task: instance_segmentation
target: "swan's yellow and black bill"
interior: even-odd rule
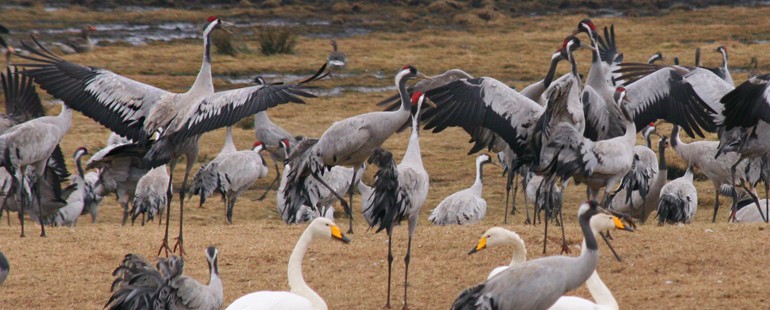
[[[481,237],[477,245],[467,254],[469,255],[478,252],[486,248],[487,240],[487,238],[485,237]]]
[[[634,231],[632,227],[624,224],[618,217],[613,216],[612,219],[614,223],[616,229],[624,230],[629,231]]]
[[[331,234],[333,238],[341,241],[345,243],[349,243],[352,241],[351,240],[342,234],[338,226],[331,226]]]

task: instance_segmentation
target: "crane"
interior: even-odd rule
[[[126,225],[129,215],[129,203],[134,200],[138,181],[150,170],[142,165],[141,158],[134,156],[110,156],[113,150],[131,146],[135,142],[123,139],[118,135],[113,132],[108,139],[108,145],[91,156],[91,157],[86,163],[86,169],[96,169],[98,172],[98,184],[94,191],[100,196],[105,196],[110,193],[115,193],[119,204],[123,212],[121,225]],[[93,220],[95,220],[97,214],[96,209],[92,211]]]
[[[665,157],[665,151],[669,146],[669,141],[668,137],[662,136],[658,142],[658,160],[654,176],[649,176],[654,178],[647,189],[646,198],[643,198],[640,190],[632,190],[629,198],[627,187],[622,187],[620,191],[616,192],[615,196],[611,202],[611,209],[627,215],[644,223],[653,210],[657,210],[658,200],[661,189],[667,182],[667,165]],[[630,170],[629,174],[633,173]]]
[[[693,183],[693,175],[692,166],[688,166],[686,173],[682,176],[667,183],[661,190],[657,211],[658,214],[659,224],[668,223],[685,223],[689,224],[694,218],[697,208],[698,199],[697,198],[697,191]]]
[[[371,227],[379,226],[375,232],[385,230],[388,235],[388,286],[386,308],[390,308],[392,256],[392,229],[404,219],[408,220],[408,239],[407,252],[404,259],[405,265],[404,294],[404,309],[408,309],[408,277],[412,240],[417,223],[420,210],[427,199],[429,184],[429,176],[423,165],[419,137],[419,111],[425,99],[425,95],[420,92],[415,92],[411,100],[417,104],[416,111],[412,117],[412,130],[406,152],[400,163],[396,166],[391,152],[377,148],[369,162],[376,162],[380,168],[375,177],[375,184],[371,199],[370,211],[364,209],[364,213],[370,213],[372,217]]]
[[[286,186],[283,193],[286,198],[285,218],[288,223],[293,222],[298,210],[310,200],[304,187],[306,177],[311,176],[333,192],[331,188],[321,180],[321,176],[327,168],[340,165],[359,167],[372,155],[375,149],[381,146],[383,142],[399,129],[409,118],[412,113],[412,106],[417,104],[409,99],[406,84],[407,80],[414,78],[420,75],[414,66],[404,66],[396,75],[394,80],[400,94],[402,103],[401,108],[395,111],[380,111],[367,113],[351,117],[334,123],[323,133],[319,139],[304,139],[295,147],[288,161],[291,168],[288,173]],[[352,233],[352,208],[345,199],[340,196],[339,198],[349,219],[349,228],[348,233]],[[352,200],[352,187],[355,182],[351,181],[350,200]],[[358,176],[359,171],[354,171],[353,180]]]
[[[167,197],[164,189],[168,188],[169,177],[166,164],[149,170],[145,175],[140,178],[136,185],[136,190],[134,194],[133,205],[131,212],[132,216],[132,226],[139,214],[143,214],[141,224],[145,225],[145,214],[148,221],[152,221],[157,213],[161,217],[165,210]],[[160,225],[162,221],[157,222]]]
[[[172,256],[168,258],[159,258],[156,269],[142,257],[136,254],[127,254],[122,262],[112,273],[116,278],[113,282],[111,288],[112,295],[104,307],[110,309],[185,309],[216,310],[220,309],[224,302],[224,294],[218,266],[218,250],[213,246],[208,246],[205,252],[205,256],[208,263],[210,277],[208,285],[204,285],[195,280],[183,274],[184,260],[181,256]]]
[[[57,226],[63,226],[74,227],[85,206],[86,192],[86,185],[81,162],[82,156],[87,155],[89,151],[84,147],[79,147],[74,154],[74,161],[76,165],[77,173],[71,177],[71,184],[62,192],[62,198],[66,200],[66,205],[58,210],[51,223]]]
[[[618,218],[604,211],[597,202],[591,201],[581,204],[578,213],[578,219],[583,235],[583,246],[584,250],[579,257],[557,256],[546,257],[530,261],[508,268],[497,275],[478,285],[464,290],[455,300],[450,309],[546,309],[555,303],[561,296],[583,284],[595,271],[598,261],[598,244],[594,235],[599,232],[614,229],[633,231],[632,227],[626,225]]]
[[[168,163],[172,181],[178,157],[185,156],[186,165],[180,193],[180,228],[174,251],[178,248],[183,253],[183,214],[187,180],[198,153],[198,140],[203,133],[219,128],[232,125],[242,118],[284,103],[303,103],[301,97],[315,97],[303,90],[302,84],[315,80],[325,68],[325,65],[312,77],[293,85],[259,85],[215,93],[211,75],[210,34],[223,23],[219,18],[209,17],[203,32],[203,61],[197,77],[190,89],[184,93],[174,93],[135,81],[106,70],[70,63],[54,55],[34,38],[37,49],[25,44],[33,55],[24,57],[35,63],[25,64],[25,73],[33,78],[43,89],[109,129],[132,140],[135,144],[114,149],[109,156],[123,156],[127,153],[142,158],[143,165],[152,168]],[[165,250],[166,254],[171,250],[168,241],[168,227],[172,192],[170,186],[167,190],[166,227],[159,253]]]
[[[267,175],[268,171],[265,160],[260,153],[264,148],[264,144],[260,141],[256,141],[251,150],[239,151],[225,155],[217,165],[215,169],[218,175],[219,182],[218,191],[222,193],[226,206],[226,222],[232,225],[232,215],[233,209],[238,197],[253,184],[259,178],[263,178]]]
[[[219,163],[221,163],[227,155],[237,152],[237,149],[233,141],[232,134],[232,127],[228,126],[226,130],[225,142],[222,148],[215,158],[200,167],[193,176],[190,186],[189,192],[190,196],[200,195],[199,207],[203,207],[203,205],[209,196],[213,195],[219,185],[219,175],[217,171]]]

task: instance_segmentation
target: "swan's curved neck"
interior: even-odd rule
[[[509,266],[514,266],[526,262],[526,255],[527,253],[525,244],[523,240],[517,235],[511,232],[508,236],[511,242],[514,246],[514,248],[511,262],[510,262]]]
[[[328,308],[324,300],[314,290],[310,288],[304,280],[302,273],[302,262],[305,254],[312,240],[312,233],[310,230],[306,230],[299,239],[290,257],[288,265],[288,278],[290,290],[293,293],[306,298],[311,302],[314,310],[327,310]]]

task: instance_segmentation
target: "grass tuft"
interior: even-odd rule
[[[296,36],[291,29],[275,27],[263,27],[258,35],[258,40],[260,44],[261,51],[264,55],[285,54],[293,54],[295,45],[297,44]]]

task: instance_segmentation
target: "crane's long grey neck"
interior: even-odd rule
[[[308,286],[303,277],[302,270],[302,262],[309,245],[312,241],[312,231],[307,228],[298,241],[290,257],[288,265],[288,279],[291,292],[306,298],[310,301],[313,306],[313,309],[319,310],[317,309],[327,310],[328,308],[324,300],[312,289]]]
[[[593,214],[582,214],[579,218],[579,223],[584,236],[583,247],[581,250],[581,255],[575,259],[575,262],[569,270],[569,275],[566,282],[567,290],[572,290],[583,284],[588,277],[595,271],[598,260],[598,245],[592,229],[590,226],[590,219]]]
[[[226,129],[226,137],[225,144],[226,146],[231,145],[234,147],[234,144],[232,136],[232,127],[230,126],[229,125]]]
[[[203,34],[204,46],[203,61],[199,72],[193,85],[190,90],[192,92],[203,91],[207,93],[213,93],[214,91],[213,83],[211,75],[210,42],[210,36],[213,29],[216,25],[216,23],[212,22],[205,29]]]

